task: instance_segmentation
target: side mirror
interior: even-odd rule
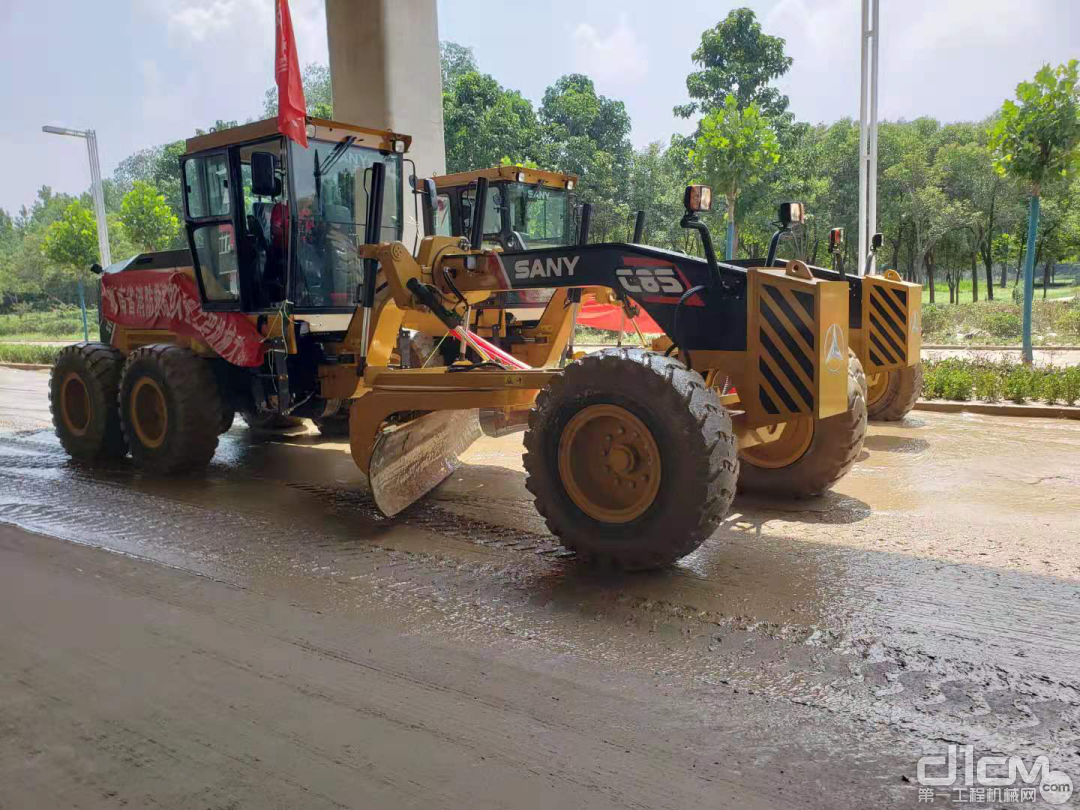
[[[711,187],[704,185],[688,185],[684,194],[684,207],[688,213],[694,213],[711,210],[712,206],[712,191]]]
[[[883,234],[879,232],[874,234],[871,239],[871,245],[872,249],[876,251],[882,247],[883,243]]]
[[[437,190],[434,180],[430,178],[424,178],[422,192],[427,203],[433,211],[437,210]]]
[[[100,264],[95,262],[90,267],[90,272],[96,275],[102,274],[104,268]]]
[[[844,242],[844,228],[834,228],[830,230],[829,237],[829,249],[834,252],[840,249]]]
[[[785,229],[796,223],[801,224],[805,222],[805,207],[803,203],[795,202],[786,202],[779,205],[779,220]]]
[[[251,159],[252,194],[256,196],[278,196],[281,192],[281,182],[277,175],[277,157],[271,152],[252,152]]]

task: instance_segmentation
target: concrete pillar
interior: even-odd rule
[[[343,122],[388,129],[413,137],[408,155],[416,164],[417,176],[422,178],[445,173],[445,155],[440,60],[436,0],[326,0],[329,55],[335,118]],[[405,221],[403,242],[411,248],[418,229],[422,232],[422,223],[415,222],[413,200],[407,180],[412,168],[406,163],[404,183]]]

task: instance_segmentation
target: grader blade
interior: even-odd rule
[[[440,483],[461,465],[460,456],[482,435],[477,410],[439,410],[414,420],[396,429],[384,431],[377,440],[370,460],[368,476],[376,506],[386,517],[394,516],[422,497]]]

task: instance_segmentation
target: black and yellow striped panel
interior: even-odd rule
[[[872,283],[864,285],[869,298],[867,333],[870,367],[868,373],[877,368],[899,368],[907,365],[908,329],[908,291],[902,288]]]
[[[816,371],[815,360],[817,353],[815,321],[815,298],[811,292],[790,289],[764,281],[759,286],[758,305],[759,349],[758,356],[759,386],[758,395],[760,403],[766,413],[775,415],[785,413],[813,414],[815,410]]]

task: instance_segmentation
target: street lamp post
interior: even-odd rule
[[[96,214],[99,250],[102,265],[106,267],[111,264],[111,258],[98,151],[95,129],[79,130],[49,126],[42,126],[43,133],[62,135],[82,138],[86,141],[92,181],[92,195]],[[84,340],[89,340],[83,278],[81,273],[78,277],[78,286],[84,331]]]

